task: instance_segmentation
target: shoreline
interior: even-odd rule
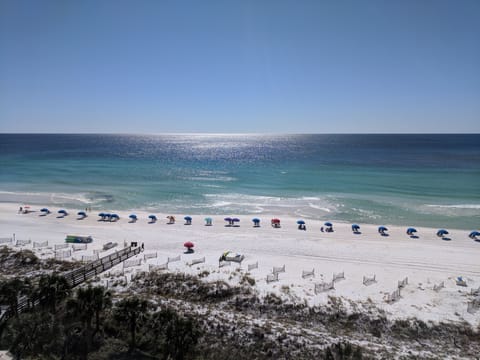
[[[333,295],[353,304],[372,303],[393,318],[413,317],[432,322],[451,321],[466,321],[474,325],[480,324],[480,310],[472,315],[466,311],[471,289],[480,288],[480,243],[468,238],[468,231],[448,228],[451,241],[444,241],[436,236],[437,229],[417,227],[419,239],[411,239],[405,233],[405,227],[385,225],[389,228],[389,237],[382,237],[377,233],[378,225],[360,224],[362,233],[358,235],[352,233],[351,224],[333,221],[335,231],[331,233],[319,232],[324,221],[306,220],[307,231],[297,230],[296,218],[281,216],[282,227],[278,229],[271,228],[270,219],[274,217],[265,215],[239,216],[240,227],[224,227],[223,215],[208,216],[213,218],[213,226],[205,226],[204,215],[193,215],[192,225],[184,225],[183,215],[176,214],[177,222],[173,225],[166,225],[168,213],[157,214],[158,223],[148,224],[148,212],[135,212],[140,219],[135,223],[128,223],[128,212],[120,211],[120,222],[99,222],[98,211],[92,211],[85,220],[77,220],[76,211],[70,210],[70,215],[64,218],[57,218],[56,212],[43,217],[37,212],[18,214],[18,206],[10,203],[0,203],[0,237],[12,236],[14,232],[17,239],[30,239],[34,241],[49,241],[49,246],[64,243],[66,234],[91,235],[94,240],[88,250],[77,253],[88,255],[110,241],[118,242],[120,246],[125,242],[136,241],[145,245],[145,253],[157,253],[157,258],[151,259],[139,269],[147,269],[149,264],[157,265],[165,262],[168,257],[181,255],[182,260],[172,265],[171,270],[195,275],[202,271],[209,271],[206,281],[222,279],[228,281],[239,281],[232,274],[237,266],[218,268],[218,258],[224,251],[229,250],[245,255],[243,270],[249,264],[258,262],[258,269],[249,272],[256,282],[256,288],[261,296],[272,292],[299,302],[305,302],[310,305],[323,304]],[[330,281],[333,273],[345,272],[345,278],[334,285],[336,289],[315,295],[314,288],[315,283]],[[405,278],[409,279],[399,301],[390,304],[385,302],[385,297],[395,289],[397,282]],[[285,265],[286,272],[279,274],[279,282],[266,283],[265,279],[273,267]],[[183,246],[185,241],[193,241],[195,253],[186,255]],[[362,282],[363,276],[376,275],[377,282],[366,287]],[[189,267],[185,262],[205,256],[205,263]],[[456,276],[463,276],[469,285],[465,288],[455,285]],[[310,271],[315,268],[315,277],[302,278],[302,271]],[[261,227],[253,228],[252,217],[262,218]],[[445,282],[445,288],[438,292],[433,290],[433,285]],[[42,207],[32,206],[32,210],[38,210]]]

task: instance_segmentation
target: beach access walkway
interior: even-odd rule
[[[69,289],[71,289],[95,277],[105,271],[110,269],[115,266],[132,257],[137,255],[143,251],[143,247],[133,247],[129,246],[121,250],[96,260],[90,262],[77,269],[60,275],[66,279]],[[18,300],[17,308],[13,309],[10,307],[0,314],[0,327],[11,317],[39,305],[42,299],[40,297],[30,298],[24,296]]]

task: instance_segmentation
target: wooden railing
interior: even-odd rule
[[[140,247],[132,248],[131,246],[111,254],[86,264],[79,268],[61,275],[66,279],[66,280],[70,289],[71,289],[107,270],[138,254],[144,250]],[[38,297],[28,297],[24,296],[18,299],[16,310],[8,307],[5,312],[0,314],[0,324],[2,324],[15,315],[23,312],[38,305],[42,299]]]

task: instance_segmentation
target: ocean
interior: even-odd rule
[[[144,210],[156,213],[251,215],[260,216],[264,214],[288,215],[306,219],[337,220],[349,222],[455,228],[471,230],[480,228],[480,135],[330,135],[240,135],[206,134],[153,135],[75,134],[0,134],[0,201],[43,206],[83,208],[88,206],[96,210]]]

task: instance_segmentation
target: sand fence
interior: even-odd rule
[[[433,289],[433,290],[437,292],[441,290],[441,289],[445,287],[444,281],[441,282],[437,284],[434,284]]]
[[[398,301],[401,297],[401,289],[403,289],[407,284],[408,286],[408,277],[405,277],[405,278],[399,281],[398,281],[396,290],[392,292],[387,294],[385,299],[387,303],[392,303]]]
[[[315,270],[313,269],[311,270],[303,270],[302,273],[302,278],[304,279],[308,278],[315,277]]]
[[[14,241],[13,240],[12,238],[0,238],[0,244],[10,244]]]
[[[343,271],[339,273],[333,273],[332,281],[335,282],[342,280],[346,279],[345,278],[344,271]]]
[[[194,259],[189,262],[185,263],[189,266],[193,266],[197,264],[204,263],[205,263],[205,257],[200,258]]]
[[[258,260],[256,263],[250,264],[247,265],[248,271],[255,270],[253,269],[258,269]]]
[[[33,248],[36,249],[47,247],[48,247],[48,241],[43,241],[45,242],[33,242]]]
[[[267,283],[274,282],[279,280],[279,275],[280,273],[284,273],[286,270],[286,269],[285,265],[278,267],[273,267],[272,272],[272,273],[267,275],[266,281]]]
[[[369,286],[377,282],[376,279],[376,274],[371,275],[363,276],[363,285],[368,286]]]
[[[315,294],[319,294],[323,292],[335,289],[335,282],[332,280],[331,282],[327,282],[317,283],[314,285],[314,290]]]
[[[16,242],[15,246],[17,247],[21,246],[25,246],[30,244],[33,242],[30,240],[23,240],[17,239]]]

